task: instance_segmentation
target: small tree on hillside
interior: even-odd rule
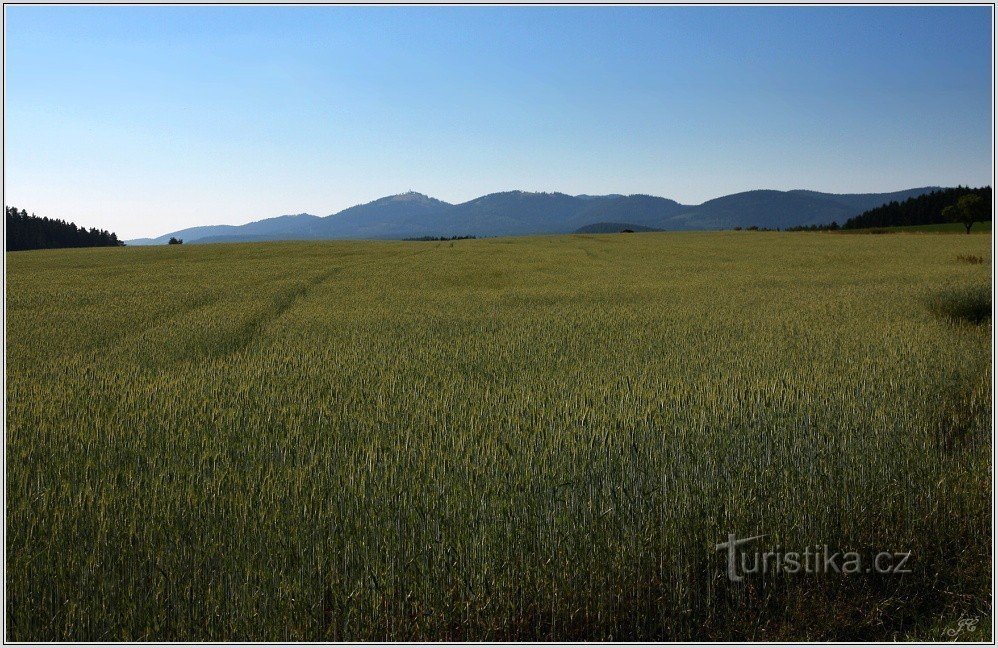
[[[970,234],[973,224],[978,221],[987,220],[988,214],[987,215],[988,207],[983,199],[979,196],[975,194],[968,194],[960,197],[955,205],[950,205],[943,209],[942,214],[944,218],[952,222],[957,222],[961,223],[965,226],[967,234]]]

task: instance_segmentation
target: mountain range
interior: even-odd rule
[[[494,193],[455,205],[415,192],[386,197],[323,217],[308,214],[286,215],[239,225],[200,226],[171,232],[158,237],[126,241],[132,245],[166,244],[172,236],[191,243],[334,239],[399,239],[432,236],[506,236],[630,230],[708,230],[755,226],[773,229],[840,222],[883,204],[925,194],[939,187],[922,187],[887,193],[859,194],[836,194],[802,190],[757,190],[727,195],[696,205],[684,205],[670,199],[648,195],[577,195],[516,191]]]

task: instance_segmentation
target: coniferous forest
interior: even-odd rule
[[[88,230],[66,221],[28,214],[26,210],[13,207],[5,207],[6,219],[6,251],[54,248],[95,247],[124,245],[113,232],[92,228]]]
[[[990,212],[992,201],[992,187],[971,188],[967,187],[957,187],[937,190],[902,202],[893,201],[849,219],[843,226],[844,229],[851,229],[898,226],[913,226],[934,224],[947,222],[942,213],[947,206],[955,205],[960,197],[970,194],[978,195],[988,207],[986,211]]]

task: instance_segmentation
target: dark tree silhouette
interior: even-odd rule
[[[986,205],[984,201],[979,195],[973,194],[968,194],[960,197],[955,204],[945,207],[942,212],[942,216],[948,221],[953,222],[959,222],[965,226],[967,234],[970,234],[972,226],[975,222],[987,220],[990,209],[990,205]]]
[[[168,242],[169,245],[178,245],[183,244],[183,240],[175,237],[171,237]]]
[[[843,225],[843,229],[875,228],[897,226],[913,226],[953,222],[951,218],[944,216],[943,210],[950,206],[955,206],[962,197],[971,195],[979,197],[981,203],[976,221],[985,221],[990,219],[992,199],[992,187],[973,188],[965,187],[957,187],[935,191],[901,202],[893,201],[852,218]]]
[[[417,241],[421,242],[442,241],[450,241],[476,239],[476,237],[472,235],[461,235],[457,236],[448,237],[444,236],[427,236],[402,239],[405,241]]]
[[[54,248],[117,246],[125,245],[114,233],[94,228],[89,230],[59,219],[40,218],[23,210],[8,205],[5,209],[6,219],[6,251]]]

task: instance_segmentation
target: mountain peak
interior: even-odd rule
[[[404,193],[389,196],[382,200],[397,202],[435,202],[436,199],[424,194],[411,190]]]

